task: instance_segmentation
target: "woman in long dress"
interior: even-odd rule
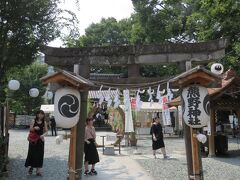
[[[95,169],[95,165],[98,161],[99,163],[99,157],[98,152],[96,146],[97,146],[96,141],[96,136],[95,129],[93,125],[93,119],[91,118],[87,118],[86,122],[85,133],[85,142],[84,146],[85,158],[85,171],[84,175],[97,175],[97,171]],[[88,166],[90,163],[92,166],[91,171],[89,171]]]
[[[47,128],[47,124],[45,120],[45,116],[44,111],[40,110],[36,112],[36,117],[32,122],[30,126],[30,131],[36,133],[39,137],[39,139],[35,142],[29,142],[29,145],[27,158],[25,163],[25,167],[29,167],[28,173],[31,175],[33,171],[33,168],[36,168],[36,175],[38,176],[42,176],[42,174],[41,170],[43,165],[44,151],[44,138],[47,134],[48,129]]]
[[[160,123],[160,119],[161,118],[158,117],[154,118],[154,121],[151,128],[152,139],[152,143],[153,155],[156,160],[156,150],[161,149],[161,151],[165,160],[166,159],[169,157],[166,155],[165,145],[163,140],[163,136],[162,127]]]

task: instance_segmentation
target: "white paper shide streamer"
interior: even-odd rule
[[[162,98],[160,89],[160,85],[158,85],[156,96],[156,99],[158,99],[158,101],[161,105],[162,103]]]
[[[141,91],[139,88],[136,95],[136,111],[140,111],[141,107],[142,107],[142,103],[141,99],[140,94],[142,94],[146,91],[144,90]]]
[[[98,94],[99,103],[98,103],[100,107],[104,101],[104,97],[102,91],[102,87],[104,86],[101,86],[98,92]]]
[[[108,108],[111,107],[112,103],[111,94],[111,88],[109,88],[107,93],[107,97],[106,95],[105,99],[107,102],[107,106]]]
[[[169,81],[167,84],[167,91],[168,101],[171,101],[173,98],[173,92],[172,94],[171,90],[169,86]]]
[[[152,90],[150,86],[148,90],[147,91],[147,92],[149,96],[148,102],[150,102],[150,106],[152,106],[153,102],[153,99],[154,89]]]
[[[117,93],[116,93],[113,101],[114,103],[114,107],[115,109],[118,108],[121,102],[120,103],[119,91],[117,88]]]

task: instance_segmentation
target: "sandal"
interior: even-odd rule
[[[35,174],[38,176],[42,176],[42,173],[38,172]]]
[[[97,175],[97,171],[94,169],[92,169],[91,172],[92,175]]]
[[[29,175],[32,175],[33,171],[33,168],[31,166],[28,171]]]
[[[91,171],[90,173],[87,169],[84,173],[85,176],[90,175],[91,175]]]

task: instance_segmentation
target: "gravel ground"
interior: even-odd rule
[[[165,138],[167,153],[172,157],[168,160],[162,159],[162,155],[159,153],[157,159],[153,159],[151,148],[151,140],[149,136],[139,136],[140,140],[138,142],[138,152],[143,153],[140,155],[134,155],[135,148],[129,147],[122,149],[122,154],[134,160],[135,160],[157,180],[185,180],[187,176],[187,166],[185,154],[184,140],[180,138]],[[69,141],[63,141],[61,145],[56,145],[54,137],[49,136],[46,137],[44,167],[44,176],[39,178],[45,180],[65,180],[67,175],[68,150],[69,146]],[[28,143],[26,139],[28,132],[27,130],[11,130],[10,134],[9,155],[10,159],[9,168],[9,177],[5,180],[14,180],[37,179],[40,177],[27,175],[27,170],[24,166],[25,160],[27,155]],[[203,158],[204,180],[240,180],[240,156],[233,157]],[[236,139],[229,139],[229,149],[239,149]],[[99,168],[107,165],[105,164],[99,164]],[[117,160],[113,155],[111,158]],[[107,156],[105,160],[107,162],[108,158]],[[99,169],[100,171],[104,171],[104,169]],[[101,141],[97,143],[101,144]]]
[[[27,154],[28,147],[28,143],[27,139],[28,131],[26,130],[10,130],[10,134],[9,155],[10,159],[9,168],[9,177],[4,179],[11,180],[22,180],[31,179],[54,180],[66,180],[67,176],[67,166],[69,141],[63,141],[63,143],[57,146],[55,142],[55,137],[50,136],[46,137],[45,148],[44,166],[43,167],[44,173],[44,177],[31,176],[31,177],[27,175],[27,170],[24,166]],[[64,132],[59,132],[62,133]]]
[[[142,155],[132,156],[133,159],[134,157],[138,163],[148,171],[149,171],[152,176],[157,180],[185,180],[187,176],[187,164],[186,160],[185,151],[184,152],[185,147],[184,140],[179,138],[165,138],[165,142],[167,151],[171,158],[168,160],[164,160],[160,154],[159,154],[157,159],[153,159],[151,150],[148,148],[151,146],[151,142],[150,138],[145,137],[139,142],[139,146],[138,148],[139,152],[142,152]],[[202,159],[204,174],[204,180],[240,180],[240,157],[238,153],[238,156],[232,156],[226,157],[204,158]],[[239,149],[239,145],[236,139],[229,139],[229,150],[235,150]]]

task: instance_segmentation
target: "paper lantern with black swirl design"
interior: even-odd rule
[[[181,97],[182,97],[182,104],[183,118],[186,124],[191,127],[196,128],[200,128],[206,126],[210,120],[210,107],[209,96],[207,88],[197,85],[193,85],[183,89]]]
[[[56,122],[58,127],[66,128],[70,128],[75,126],[77,123],[79,119],[80,107],[80,94],[77,90],[70,88],[60,88],[62,89],[58,89],[55,94],[54,105],[54,113]]]

